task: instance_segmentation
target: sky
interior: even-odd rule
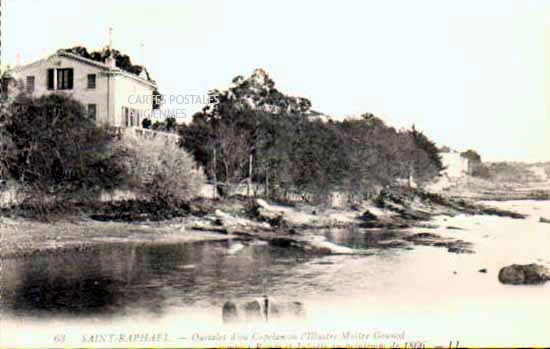
[[[209,89],[227,87],[236,75],[248,76],[256,67],[265,69],[282,92],[311,99],[314,110],[339,118],[371,112],[398,128],[415,126],[439,144],[461,151],[472,148],[480,153],[484,161],[550,161],[550,1],[523,0],[431,1],[306,1],[116,0],[3,0],[2,5],[2,64],[28,63],[54,53],[57,49],[81,45],[93,50],[103,48],[108,42],[108,28],[113,27],[112,39],[113,47],[130,55],[137,64],[145,63],[165,96],[204,95]],[[184,109],[189,116],[202,105],[170,105],[164,107]]]

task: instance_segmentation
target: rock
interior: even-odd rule
[[[415,223],[415,227],[419,228],[430,229],[436,229],[440,228],[440,226],[432,224],[421,223],[417,223],[416,225]]]
[[[367,210],[358,218],[364,221],[372,221],[377,219],[377,216],[372,213],[368,210]]]
[[[269,204],[267,204],[267,202],[265,200],[261,199],[256,199],[256,204],[260,207],[265,208],[269,208]]]
[[[285,219],[284,219],[282,214],[279,215],[272,219],[269,219],[268,222],[272,227],[277,228],[284,228],[282,229],[288,228],[288,224]]]
[[[247,319],[257,319],[262,317],[262,307],[259,301],[258,300],[255,300],[245,303],[243,307],[244,313]]]
[[[443,246],[441,245],[437,245],[438,243],[441,244],[442,237],[436,234],[424,232],[422,233],[418,233],[408,236],[403,237],[404,240],[412,242],[415,244],[421,245],[432,246]]]
[[[223,227],[218,227],[207,225],[200,223],[196,223],[196,224],[190,227],[190,229],[198,231],[211,232],[227,235],[228,233],[227,229]]]
[[[410,237],[412,240],[421,239],[438,239],[442,237],[436,234],[424,232],[425,233],[419,233],[415,234]]]
[[[228,301],[224,303],[222,311],[223,322],[260,321],[268,321],[279,318],[288,317],[292,318],[305,316],[305,311],[303,303],[298,301],[279,301],[270,297],[264,297],[261,299],[259,298],[248,301],[242,301],[238,302]]]
[[[249,210],[249,214],[254,217],[260,221],[268,222],[272,227],[277,228],[288,228],[288,224],[284,218],[283,212],[274,211],[272,207],[263,200],[261,199],[257,199],[254,204]]]
[[[447,238],[442,237],[436,234],[428,233],[419,233],[404,237],[405,240],[410,241],[417,245],[431,246],[438,247],[443,247],[447,248],[449,253],[454,253],[461,254],[466,253],[471,254],[475,253],[472,249],[472,244],[468,242],[461,240],[455,240]]]
[[[487,273],[487,269],[485,268],[481,268],[483,269],[478,270],[478,272],[483,273]]]
[[[459,247],[449,247],[448,250],[449,253],[464,254],[473,254],[476,253],[472,250],[467,248]]]
[[[540,217],[539,222],[544,223],[550,223],[550,219],[544,218],[545,217]]]
[[[222,311],[222,317],[224,322],[233,322],[237,320],[238,320],[239,315],[238,313],[236,304],[231,301],[226,301],[223,306]]]
[[[400,239],[393,239],[389,240],[382,240],[378,241],[378,245],[382,247],[391,248],[408,246],[409,244],[408,242]]]
[[[520,265],[514,264],[509,266],[502,268],[499,273],[498,278],[501,283],[518,285],[521,284],[535,284],[542,283],[550,279],[550,271],[545,267],[541,265],[536,264]]]
[[[379,228],[391,230],[402,229],[410,228],[411,224],[403,223],[384,222],[376,220],[378,221],[368,221],[360,223],[359,226],[360,228],[371,229],[377,229]]]
[[[287,248],[293,246],[297,246],[298,244],[296,240],[288,238],[282,237],[277,237],[279,238],[274,238],[268,241],[271,246]]]
[[[484,207],[481,209],[481,213],[487,215],[494,215],[502,217],[508,217],[516,219],[524,219],[528,216],[515,212],[506,210],[503,210],[491,207]]]
[[[304,248],[304,252],[308,255],[316,255],[314,256],[323,255],[329,255],[333,253],[333,252],[330,248],[326,247],[320,247],[308,245],[307,244]]]
[[[354,211],[358,211],[360,210],[360,206],[357,204],[352,204],[350,207],[350,209]]]
[[[462,253],[473,254],[475,253],[472,249],[472,243],[461,240],[457,240],[449,242],[444,246],[448,248],[448,252],[451,253],[464,254]]]
[[[303,303],[295,301],[293,302],[292,302],[288,305],[288,309],[289,309],[291,314],[297,316],[304,316],[305,314]]]
[[[302,303],[297,301],[289,302],[279,302],[272,299],[268,299],[267,308],[268,308],[267,315],[268,320],[274,318],[279,318],[284,316],[297,317],[301,317],[305,315],[304,307]]]

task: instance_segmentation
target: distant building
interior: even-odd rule
[[[66,93],[82,103],[87,108],[88,116],[98,124],[107,124],[113,126],[123,127],[136,126],[141,127],[141,121],[152,114],[152,100],[153,92],[157,86],[155,81],[149,80],[144,68],[140,76],[127,72],[116,67],[114,57],[107,57],[106,62],[98,62],[63,50],[59,50],[49,57],[8,71],[9,76],[13,78],[14,83],[20,85],[24,91],[34,96],[39,96],[51,93]],[[8,96],[16,92],[11,83],[7,90]]]
[[[446,168],[443,173],[450,177],[461,177],[465,175],[471,175],[472,169],[471,161],[466,157],[459,152],[452,150],[446,148],[447,152],[441,152],[442,162]]]

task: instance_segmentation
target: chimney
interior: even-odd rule
[[[110,54],[106,59],[105,61],[106,65],[112,69],[115,69],[116,67],[116,61],[114,57],[113,58],[112,53],[110,53]]]
[[[105,61],[106,65],[112,69],[116,68],[116,61],[112,54],[112,31],[113,31],[112,27],[109,27],[108,45],[108,49],[109,55],[106,59]]]

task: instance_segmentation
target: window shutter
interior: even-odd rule
[[[96,75],[94,74],[88,74],[88,79],[87,88],[90,89],[95,89],[96,87]]]
[[[47,86],[48,90],[53,90],[54,88],[54,69],[48,69]]]
[[[68,69],[68,89],[73,89],[73,69]]]
[[[88,114],[89,118],[95,121],[96,119],[97,111],[96,104],[88,104]]]

